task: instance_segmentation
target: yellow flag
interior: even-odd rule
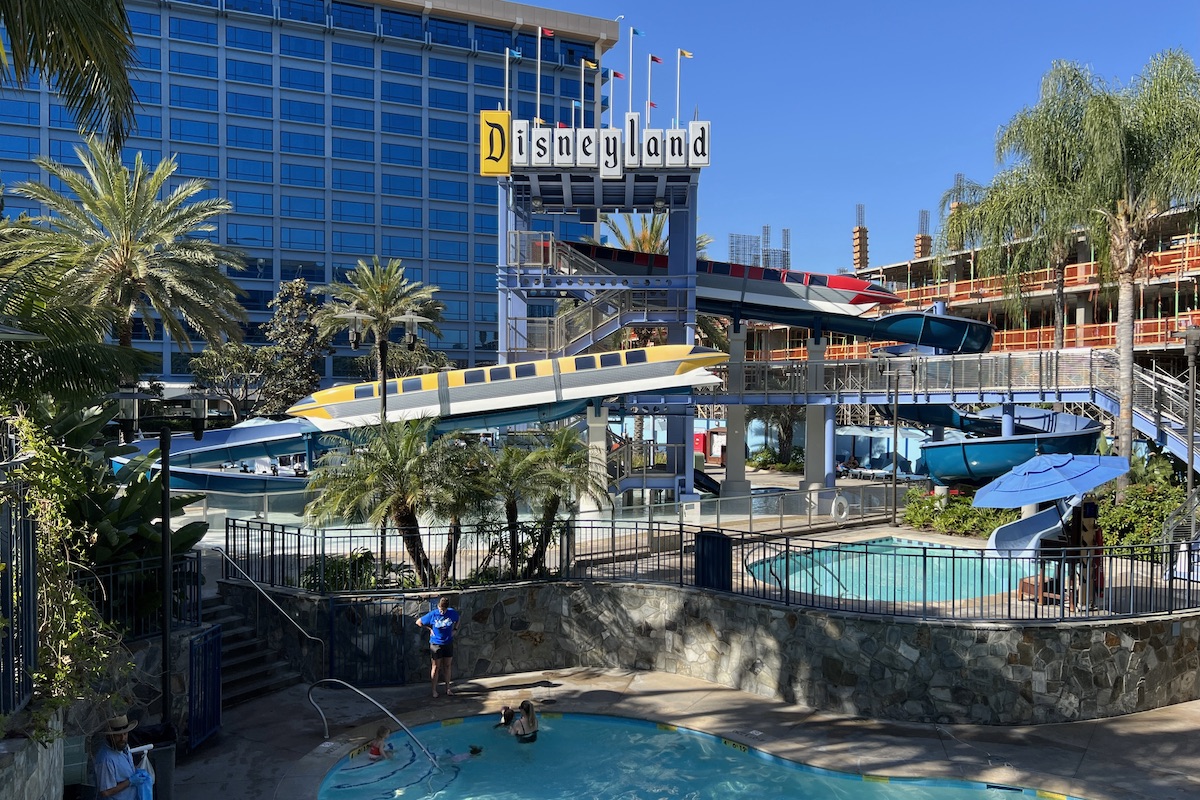
[[[693,53],[684,49],[680,48],[679,51],[679,55],[685,58],[689,58],[689,59],[693,58]]]
[[[511,149],[510,145],[511,117],[509,111],[480,111],[480,172],[481,176],[506,176],[511,174]]]
[[[583,59],[584,66],[590,69],[597,69],[598,65],[595,63],[586,59]]]

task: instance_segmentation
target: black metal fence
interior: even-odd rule
[[[381,571],[355,573],[345,568],[349,557],[383,553],[402,559],[407,556],[397,531],[315,531],[251,520],[227,521],[227,546],[230,557],[260,583],[326,592],[450,588],[533,579],[615,580],[688,586],[772,600],[793,606],[904,617],[989,621],[1121,617],[1180,612],[1200,608],[1200,571],[1164,570],[1161,564],[1179,561],[1162,546],[1042,549],[1038,554],[980,549],[978,540],[964,541],[962,546],[885,535],[871,538],[856,530],[825,537],[747,533],[676,523],[637,521],[575,521],[548,546],[543,569],[528,575],[509,569],[507,533],[492,527],[468,531],[459,543],[449,570],[435,584],[421,586],[403,566],[392,567],[389,579],[380,581]],[[423,531],[422,545],[435,561],[444,553],[449,533],[444,527]]]
[[[36,527],[25,507],[23,485],[10,479],[11,494],[0,505],[0,717],[10,714],[26,706],[32,697],[33,687],[32,675],[36,665],[37,629],[37,606],[35,552]]]
[[[162,562],[159,558],[151,558],[138,561],[100,567],[75,573],[75,583],[84,591],[103,618],[118,629],[128,640],[139,640],[161,635]],[[197,551],[175,556],[173,567],[173,590],[172,619],[182,626],[196,626],[200,621],[201,570]]]

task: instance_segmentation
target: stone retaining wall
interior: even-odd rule
[[[905,721],[994,724],[1052,723],[1121,715],[1196,699],[1200,616],[1192,614],[1128,621],[1076,622],[1040,625],[917,620],[851,615],[787,607],[750,598],[670,586],[560,582],[474,589],[452,595],[461,618],[454,661],[455,679],[581,666],[661,671],[688,676],[810,707],[850,715]],[[429,666],[426,638],[412,621],[429,607],[427,598],[390,598],[389,626],[369,634],[372,647],[348,648],[344,631],[337,644],[346,679],[353,683],[356,657],[366,666],[377,662],[382,643],[401,655],[405,682],[427,682]],[[295,591],[272,594],[311,633],[328,638],[328,602]]]
[[[0,739],[0,800],[61,800],[63,793],[63,739],[58,735],[53,741],[44,745],[25,738]],[[57,732],[59,726],[56,720],[53,726]]]

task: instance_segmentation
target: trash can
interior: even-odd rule
[[[732,591],[732,540],[722,532],[715,530],[701,530],[696,533],[694,556],[694,568],[696,587],[724,591]]]
[[[149,758],[155,774],[153,797],[157,800],[173,800],[173,788],[177,733],[173,724],[167,723],[155,725],[141,725],[129,733],[128,739],[130,748],[153,743],[153,749],[149,751]]]

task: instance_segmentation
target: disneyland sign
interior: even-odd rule
[[[528,120],[511,120],[509,112],[499,111],[480,111],[481,176],[509,175],[513,170],[582,168],[598,170],[602,179],[620,179],[626,170],[643,169],[683,169],[710,166],[711,123],[707,121],[689,121],[687,128],[661,129],[643,129],[640,125],[640,113],[627,113],[622,128],[553,128],[533,125]]]

